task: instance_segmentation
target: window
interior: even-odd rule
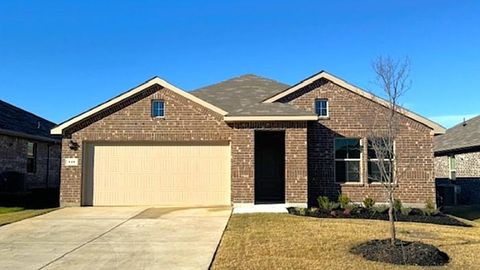
[[[165,115],[165,110],[164,101],[160,100],[156,100],[152,101],[152,117],[164,117]]]
[[[392,174],[392,166],[391,161],[393,161],[393,151],[394,143],[392,143],[392,149],[388,150],[386,146],[387,142],[385,139],[376,139],[374,143],[378,145],[379,154],[383,157],[377,157],[377,153],[374,148],[370,139],[368,142],[368,176],[369,182],[381,182],[382,180],[381,166],[380,161],[383,164],[387,173]],[[390,176],[393,178],[393,175]]]
[[[328,117],[328,100],[326,99],[316,99],[315,102],[315,111],[318,116]]]
[[[335,138],[335,181],[339,183],[352,182],[360,182],[360,171],[361,149],[360,139],[348,138]]]
[[[36,171],[36,162],[37,148],[37,144],[32,142],[27,142],[27,172],[30,173],[35,173]]]
[[[456,160],[455,155],[450,155],[452,156],[448,156],[449,172],[449,179],[456,179]]]

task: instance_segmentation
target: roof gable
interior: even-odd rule
[[[227,112],[193,95],[184,91],[165,81],[158,77],[154,77],[144,83],[121,94],[103,103],[80,114],[60,124],[51,130],[51,134],[62,134],[65,129],[70,126],[84,119],[102,111],[132,96],[150,87],[155,85],[159,85],[172,91],[186,98],[191,100],[196,103],[222,115],[226,115]]]
[[[325,79],[342,87],[350,91],[366,98],[370,100],[388,108],[390,105],[387,101],[364,90],[357,87],[339,78],[324,71],[318,73],[294,85],[289,88],[270,97],[265,99],[263,102],[266,103],[272,103],[278,101],[278,100],[304,88],[305,87],[321,79]],[[425,125],[433,130],[435,134],[442,134],[445,132],[445,128],[438,124],[424,117],[410,111],[402,107],[401,106],[398,110],[399,113],[416,121]]]

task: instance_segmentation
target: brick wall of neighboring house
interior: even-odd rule
[[[434,158],[435,177],[438,178],[447,178],[449,177],[449,173],[448,156],[439,156]]]
[[[456,168],[456,178],[480,178],[480,152],[471,152],[467,153],[455,154]],[[439,156],[435,157],[435,174],[436,178],[449,178],[449,171],[448,156],[446,155],[444,156]]]
[[[53,188],[58,187],[60,176],[60,144],[51,143],[4,135],[0,135],[0,173],[5,172],[12,171],[20,173],[24,175],[25,189],[42,188]],[[34,173],[27,172],[27,142],[33,142],[37,144],[37,150],[36,169]]]
[[[387,112],[386,108],[328,81],[322,79],[311,85],[284,98],[280,101],[292,104],[310,111],[314,111],[314,99],[319,98],[327,98],[329,103],[329,118],[320,120],[314,123],[309,123],[308,130],[308,148],[309,204],[316,204],[315,199],[320,195],[326,195],[334,199],[341,193],[345,193],[354,201],[361,202],[366,196],[373,197],[378,202],[386,202],[385,189],[378,184],[372,184],[367,182],[367,162],[366,147],[363,148],[362,175],[361,184],[336,184],[334,180],[335,165],[334,160],[334,137],[348,137],[361,138],[365,144],[365,139],[374,123],[377,115],[382,115]],[[423,204],[428,199],[435,201],[435,192],[433,158],[433,133],[429,127],[402,116],[399,138],[396,140],[397,162],[398,169],[404,172],[402,178],[399,182],[396,194],[404,203],[415,204]]]
[[[230,141],[232,149],[232,168],[231,175],[232,203],[253,203],[254,196],[254,129],[286,129],[286,198],[288,202],[297,203],[305,203],[307,199],[306,123],[285,123],[233,124],[229,126],[223,121],[223,117],[169,90],[154,86],[96,116],[66,130],[67,135],[63,142],[62,158],[77,157],[79,162],[78,166],[66,166],[62,164],[61,174],[62,178],[60,197],[62,205],[81,205],[82,151],[84,142],[103,141],[214,141]],[[152,99],[161,99],[165,101],[165,119],[151,119],[151,103]],[[78,150],[72,150],[67,146],[72,139],[79,144]]]

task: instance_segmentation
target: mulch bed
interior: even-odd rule
[[[368,260],[384,262],[393,264],[406,265],[429,266],[438,266],[446,264],[449,262],[449,256],[435,247],[435,246],[419,242],[410,242],[398,240],[396,241],[395,245],[392,245],[390,239],[385,239],[383,240],[374,240],[366,242],[352,248],[350,252],[354,254],[359,255]]]
[[[380,213],[364,208],[359,208],[354,210],[350,213],[346,214],[341,210],[337,210],[330,212],[322,211],[319,209],[311,209],[291,207],[287,209],[289,213],[294,215],[305,216],[320,218],[345,218],[364,219],[385,220],[389,220],[388,213]],[[420,209],[413,209],[409,215],[404,215],[398,212],[396,214],[396,221],[410,222],[429,223],[434,224],[455,226],[472,227],[470,224],[467,224],[459,220],[448,216],[440,212],[434,215],[424,215]]]

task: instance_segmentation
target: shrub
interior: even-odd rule
[[[340,206],[342,209],[346,209],[346,208],[350,203],[350,199],[347,195],[341,194],[338,197],[338,202]]]
[[[320,209],[325,210],[329,207],[330,201],[328,197],[324,196],[319,196],[317,199],[318,204]]]
[[[403,207],[402,203],[400,199],[394,199],[394,206],[393,206],[395,211],[398,212],[400,212]]]
[[[318,208],[309,208],[307,211],[307,215],[312,216],[316,216],[318,214],[319,210]]]
[[[424,215],[427,216],[432,216],[438,214],[439,211],[436,209],[434,203],[433,203],[432,199],[427,199],[425,203],[425,208],[422,210]]]
[[[380,214],[386,213],[388,211],[389,207],[385,205],[380,205],[372,207],[372,209],[375,213]]]
[[[436,209],[426,209],[426,208],[422,210],[424,215],[427,216],[434,216],[438,214],[440,212]]]
[[[318,204],[320,209],[326,211],[331,211],[338,208],[339,206],[339,204],[334,202],[331,202],[328,197],[324,196],[319,196],[317,199]]]
[[[365,199],[364,197],[363,204],[365,208],[370,209],[374,207],[375,203],[376,203],[374,199],[369,197],[366,197]]]
[[[343,212],[345,215],[349,215],[357,208],[356,205],[352,204],[348,204],[343,207],[344,211]]]
[[[406,216],[410,215],[411,211],[412,213],[412,208],[406,207],[402,207],[401,210],[401,214]]]
[[[428,198],[430,199],[427,199],[425,202],[425,209],[434,210],[435,210],[435,206],[432,199]]]

